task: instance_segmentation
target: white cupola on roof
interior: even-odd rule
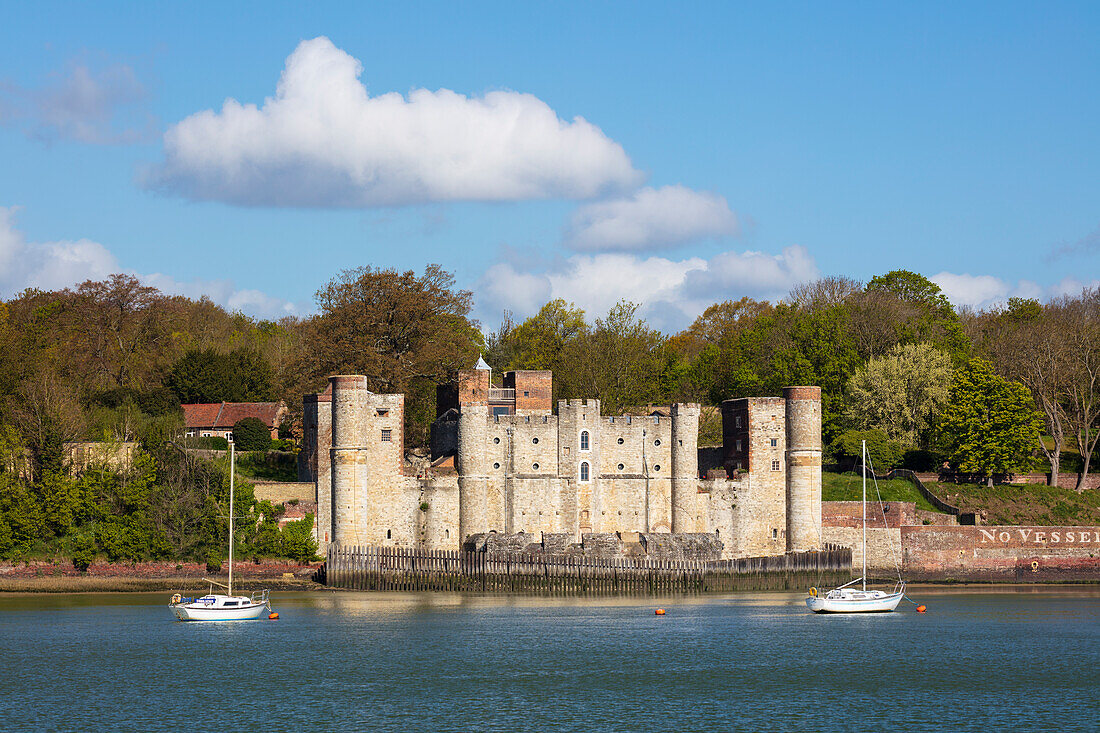
[[[474,368],[477,370],[484,370],[491,371],[491,368],[483,359],[480,354],[478,361]]]

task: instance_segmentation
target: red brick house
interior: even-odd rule
[[[221,402],[205,404],[182,404],[185,422],[185,436],[190,437],[230,437],[234,424],[247,417],[259,418],[269,428],[272,439],[277,439],[279,424],[289,412],[284,402],[242,403]]]

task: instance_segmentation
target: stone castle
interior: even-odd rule
[[[330,544],[454,549],[491,532],[559,547],[602,536],[668,537],[710,535],[723,558],[781,554],[821,547],[821,404],[819,387],[788,387],[782,397],[733,399],[722,403],[723,445],[721,449],[698,448],[699,404],[679,403],[646,415],[602,416],[598,400],[562,400],[552,409],[552,374],[546,370],[505,372],[501,388],[491,386],[489,367],[479,360],[478,368],[461,371],[455,384],[439,387],[437,417],[432,429],[432,463],[418,469],[406,462],[403,449],[404,395],[372,393],[364,376],[332,376],[326,393],[304,396],[303,478],[315,482],[317,505],[316,536],[321,553]]]

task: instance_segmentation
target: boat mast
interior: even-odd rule
[[[233,539],[234,517],[233,507],[234,501],[234,470],[235,458],[234,443],[231,439],[229,443],[230,457],[230,480],[229,503],[229,554],[228,595],[232,597],[233,567]]]
[[[862,448],[864,448],[864,590],[867,590],[867,440],[862,440]],[[233,573],[233,565],[230,561],[229,572]],[[232,518],[230,518],[230,526],[232,526]],[[229,549],[232,557],[232,548]],[[231,489],[233,484],[230,482]],[[234,577],[230,574],[230,578]]]

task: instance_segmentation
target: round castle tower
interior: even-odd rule
[[[457,464],[459,491],[459,545],[471,534],[488,532],[488,466],[487,451],[489,412],[487,403],[479,401],[462,403],[459,415]]]
[[[365,423],[370,395],[365,376],[357,375],[330,376],[332,416],[331,476],[333,541],[342,544],[354,544],[360,542],[360,524],[368,497],[369,456],[365,444],[367,427]]]
[[[698,468],[698,427],[701,408],[699,404],[691,403],[676,403],[671,406],[671,470],[672,533],[688,533],[697,531],[699,473]]]
[[[787,453],[786,457],[787,551],[804,551],[819,548],[821,535],[821,468],[822,462],[821,429],[821,387],[811,386],[784,387]]]

